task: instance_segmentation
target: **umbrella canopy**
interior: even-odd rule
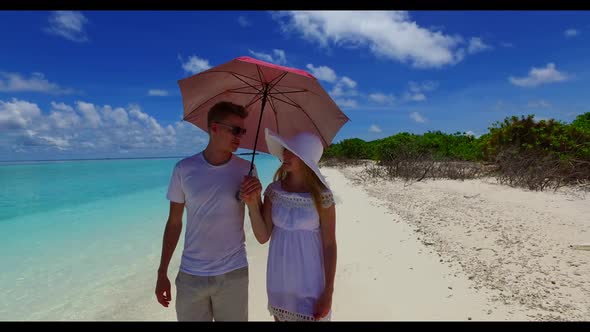
[[[319,136],[324,147],[328,147],[339,130],[349,120],[319,83],[317,79],[307,72],[302,70],[276,65],[248,57],[239,57],[228,62],[178,81],[183,101],[184,120],[192,123],[207,132],[207,117],[209,109],[219,101],[227,101],[244,106],[249,114],[244,123],[248,131],[241,139],[240,148],[269,152],[263,135],[259,134],[261,129],[268,128],[282,136],[289,137],[303,131],[311,132]]]

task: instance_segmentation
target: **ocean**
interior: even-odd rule
[[[165,309],[156,302],[154,290],[161,250],[163,233],[170,205],[165,196],[172,169],[180,158],[58,161],[0,163],[0,321],[52,320],[175,320],[175,314],[170,308]],[[268,185],[280,163],[273,155],[260,154],[254,159],[263,188]],[[176,250],[168,274],[173,284],[183,244],[184,230]],[[249,222],[245,221],[246,232],[250,231]],[[249,160],[252,156],[240,156]]]

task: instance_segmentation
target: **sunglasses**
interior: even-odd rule
[[[214,122],[220,125],[224,126],[230,129],[231,129],[231,131],[232,135],[237,136],[241,136],[245,134],[246,134],[246,129],[238,126],[232,126],[224,123],[218,122]]]

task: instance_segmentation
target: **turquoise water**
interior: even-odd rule
[[[174,318],[173,311],[163,311],[154,298],[155,272],[159,263],[163,233],[169,206],[165,196],[172,168],[179,159],[114,160],[78,161],[0,164],[0,314],[0,320],[154,320]],[[279,164],[278,159],[261,153],[255,161],[262,184],[266,187]],[[182,236],[173,259],[177,265],[182,243]],[[169,271],[175,270],[172,263]]]

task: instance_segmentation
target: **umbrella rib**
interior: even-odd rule
[[[275,115],[276,132],[279,133],[280,133],[279,131],[278,114],[278,113],[274,105],[274,102],[272,97],[268,98],[270,106],[273,111]]]
[[[231,74],[236,78],[244,83],[250,87],[260,92],[262,92],[263,91],[257,88],[257,87],[252,85],[249,83],[245,81],[241,78],[235,73],[232,72]]]
[[[292,106],[297,108],[301,108],[300,107],[299,105],[295,103],[295,104],[284,100],[275,96],[272,97],[272,98],[280,101],[284,103]]]
[[[276,91],[280,91],[278,92],[269,93],[269,95],[282,94],[288,94],[297,93],[308,92],[308,90],[298,90],[294,91],[282,92],[275,88]]]
[[[315,123],[311,118],[307,112],[299,105],[295,102],[291,100],[288,96],[285,96],[286,98],[290,100],[291,103],[286,102],[280,98],[274,97],[273,98],[293,106],[301,110],[307,117],[315,128],[326,145],[327,147],[328,143],[327,141],[323,136],[323,135]]]
[[[196,110],[200,107],[208,102],[213,99],[224,93],[228,92],[237,93],[241,93],[239,92],[232,91],[231,89],[229,90],[225,90],[219,93],[208,99],[207,100],[196,107],[184,117],[183,116],[183,120],[185,120]],[[247,84],[249,83],[245,82],[243,82]]]
[[[243,92],[232,90],[228,90],[226,91],[238,94],[245,94],[258,95],[261,93],[259,92]]]
[[[183,120],[185,120],[195,111],[200,107],[208,102],[213,99],[226,92],[228,91],[226,90],[225,90],[221,92],[208,99],[207,100],[196,107],[184,117],[183,116]]]
[[[237,90],[235,91],[239,90],[251,88],[250,86],[244,86],[236,88],[232,89],[229,90]]]
[[[282,91],[277,88],[274,88],[275,91],[278,91],[272,94],[287,94],[291,92],[289,91]],[[306,90],[304,89],[303,91],[316,96],[321,97],[320,94],[317,93],[311,90]],[[285,86],[285,88],[289,88],[287,87]],[[289,98],[286,96],[285,96],[285,97]],[[298,92],[300,91],[295,91]]]
[[[273,79],[274,80],[268,83],[272,85],[269,90],[274,88],[288,73],[289,72],[285,72],[280,76],[278,76]],[[277,80],[274,84],[272,82],[276,80]]]
[[[266,81],[265,83],[263,77],[262,72],[259,65],[257,63],[256,67],[259,78],[259,82],[263,83],[261,84],[266,84]]]
[[[246,75],[231,71],[225,70],[212,70],[210,71],[204,72],[199,74],[199,75],[203,75],[213,73],[229,73],[235,76],[240,76],[251,80],[257,82],[261,83],[261,81],[260,81],[255,78],[250,77]]]
[[[238,76],[242,76],[245,77],[249,79],[256,80],[247,76],[228,71],[210,71],[206,73],[219,72],[230,73],[230,74],[250,87],[262,93],[262,90],[261,90],[249,83],[244,80],[240,77]],[[187,116],[183,117],[183,120],[185,120],[197,109],[211,100],[227,92],[238,93],[240,92],[232,91],[230,88],[229,90],[225,90],[221,92],[210,98],[193,109]],[[242,87],[245,88],[247,87]]]
[[[253,100],[257,97],[256,96],[252,98],[252,99],[249,103],[244,106],[244,108],[247,108],[259,100],[262,99],[263,96],[261,95],[260,94],[256,100]]]
[[[259,65],[256,65],[257,71],[259,76],[260,82],[269,86],[269,90],[273,89],[288,73],[289,72],[283,72],[283,74],[274,78],[274,79],[269,82],[264,82],[263,77],[264,76]],[[276,79],[276,83],[275,81]]]
[[[234,72],[230,71],[216,70],[205,72],[201,74],[217,73],[228,73],[230,74],[250,87],[259,91],[261,92],[263,91],[259,89],[255,86],[241,78],[242,77],[246,78],[259,83],[263,83],[262,82],[261,80],[257,80],[248,76]]]
[[[269,87],[268,91],[269,91],[268,95],[271,95],[270,91],[275,89],[275,85],[276,87],[280,81],[288,74],[288,72],[284,72],[281,76],[278,76],[273,79],[273,81],[276,80],[278,80],[275,83],[270,86]],[[272,81],[270,82],[272,83]]]
[[[262,90],[251,84],[247,82],[240,77],[241,76],[245,77],[254,81],[257,81],[250,77],[229,71],[221,70],[213,70],[206,73],[230,73],[234,77],[241,81],[249,87],[247,87],[246,86],[239,88],[235,89],[243,89],[250,88],[254,89],[259,92],[253,95],[256,95],[262,93]],[[188,118],[191,114],[200,107],[208,102],[212,99],[227,92],[236,93],[245,93],[243,92],[239,92],[234,89],[228,89],[230,90],[225,90],[208,99],[196,107],[186,115],[183,120],[189,119]]]

